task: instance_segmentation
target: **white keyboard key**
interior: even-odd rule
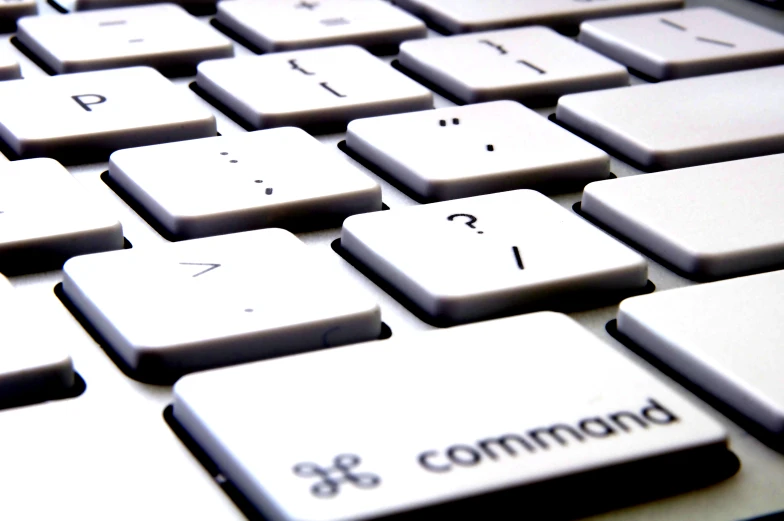
[[[604,470],[605,481],[615,466],[677,453],[709,448],[725,452],[726,434],[721,426],[659,381],[602,343],[563,314],[541,313],[406,336],[371,345],[365,344],[188,376],[175,383],[173,415],[208,453],[220,469],[267,518],[282,520],[319,520],[372,519],[516,486],[535,485],[562,477]],[[564,483],[562,497],[572,497],[574,490]],[[333,400],[319,399],[327,388]]]
[[[379,0],[320,0],[316,2],[309,2],[270,0],[232,0],[218,3],[217,20],[263,50],[269,52],[345,44],[353,44],[367,47],[398,44],[402,41],[426,37],[427,29],[423,22],[398,8]]]
[[[554,186],[561,182],[585,182],[609,177],[609,155],[513,101],[499,101],[482,104],[357,120],[349,124],[346,140],[348,147],[381,168],[424,199],[443,200],[536,186]]]
[[[555,97],[569,93],[629,85],[629,76],[626,68],[545,27],[528,27],[433,39],[406,42],[400,46],[399,60],[401,64],[467,103],[504,99],[522,100],[539,97]]]
[[[21,17],[31,15],[35,15],[38,11],[36,0],[0,0],[0,27],[4,27],[7,25],[11,24]]]
[[[735,276],[755,270],[784,265],[784,209],[779,196],[784,190],[784,154],[775,155],[613,180],[609,182],[592,183],[585,188],[581,206],[583,211],[613,230],[637,243],[689,274],[712,278]]]
[[[58,0],[57,3],[63,6],[70,11],[81,11],[129,6],[133,6],[141,4],[153,4],[160,3],[162,0]],[[207,9],[209,11],[210,7],[214,8],[216,0],[173,0],[172,3],[181,4],[197,10]]]
[[[163,71],[193,70],[200,61],[233,56],[233,46],[230,41],[211,27],[200,22],[178,6],[169,3],[71,14],[67,16],[55,15],[29,17],[19,21],[17,37],[57,73],[69,73],[141,65],[148,65]]]
[[[580,42],[611,58],[654,78],[663,80],[775,65],[784,63],[784,36],[713,8],[695,8],[678,11],[633,16],[586,22],[581,25],[579,38]]]
[[[381,326],[379,306],[339,274],[336,267],[327,264],[332,257],[319,259],[294,235],[278,228],[168,244],[144,250],[133,249],[79,257],[69,260],[64,267],[63,291],[129,367],[141,373],[157,370],[182,372],[317,349],[378,338]]]
[[[115,149],[212,136],[217,132],[215,118],[211,113],[153,69],[142,67],[81,73],[0,83],[0,137],[21,157],[47,156],[58,158],[84,158],[80,154],[105,158]]]
[[[75,379],[72,360],[56,337],[48,332],[47,328],[40,326],[47,324],[48,308],[44,308],[17,294],[5,277],[0,273],[0,315],[2,319],[0,332],[0,405],[16,401],[24,401],[25,397],[30,395],[55,392],[72,387]]]
[[[217,137],[117,151],[110,158],[109,175],[129,193],[173,235],[192,238],[276,226],[304,226],[314,228],[339,225],[346,216],[382,209],[380,186],[302,130],[289,127],[229,136]]]
[[[647,285],[647,264],[642,257],[541,194],[531,190],[514,191],[349,217],[343,224],[340,245],[354,257],[402,293],[430,317],[443,322],[465,322],[552,305],[555,299],[562,303],[579,294],[642,290]]]
[[[60,263],[66,258],[87,253],[121,249],[124,241],[121,223],[89,198],[87,193],[65,168],[52,159],[43,158],[5,163],[0,168],[0,267],[29,258],[40,261],[49,256]]]
[[[523,1],[495,0],[396,0],[397,4],[419,16],[429,19],[452,33],[471,32],[520,25],[540,24],[553,26],[574,25],[588,18],[604,17],[682,7],[684,0],[604,0],[600,1],[582,0],[527,0]]]
[[[354,119],[386,114],[429,109],[433,106],[432,93],[417,83],[396,71],[363,49],[355,46],[333,47],[204,62],[198,66],[197,84],[257,129],[284,126],[309,126],[321,124],[346,123]]]
[[[1,49],[0,50],[0,81],[21,78],[21,70],[17,61],[8,53]]]
[[[621,303],[618,319],[618,330],[679,373],[776,435],[784,434],[784,387],[781,376],[784,359],[781,343],[784,331],[784,270],[770,273],[744,277],[628,299]]]
[[[645,167],[669,169],[754,156],[784,152],[784,70],[784,65],[769,68],[678,80],[663,83],[564,96],[559,100],[556,113],[558,120],[590,136]]]

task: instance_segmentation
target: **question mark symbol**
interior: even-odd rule
[[[451,221],[458,217],[464,217],[469,219],[465,223],[470,229],[475,229],[474,223],[477,222],[477,218],[475,216],[468,214],[456,214],[450,215],[447,219]],[[478,234],[483,234],[483,231],[477,231]]]

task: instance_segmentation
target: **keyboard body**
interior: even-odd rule
[[[77,373],[86,381],[86,390],[80,397],[0,411],[0,519],[245,519],[244,514],[179,440],[162,416],[172,399],[172,386],[145,384],[129,379],[59,303],[53,291],[63,276],[60,270],[8,277],[19,292],[58,308],[55,323],[41,322],[37,328],[57,328],[59,341],[72,356]],[[700,490],[597,515],[591,519],[612,521],[681,519],[728,520],[751,518],[784,510],[784,455],[768,447],[732,421],[625,348],[605,331],[605,324],[616,318],[618,307],[614,305],[570,314],[600,339],[650,371],[724,425],[730,433],[731,448],[741,461],[741,469],[734,477]],[[108,163],[69,165],[68,170],[84,187],[117,215],[134,250],[164,244],[166,240],[136,213],[100,178]],[[345,274],[374,294],[380,304],[382,317],[395,336],[412,335],[433,328],[344,262]],[[687,7],[714,6],[784,34],[784,12],[746,0],[686,0]],[[191,96],[216,116],[221,135],[242,134],[245,129],[191,91],[192,76],[172,80],[185,95]],[[649,278],[659,291],[695,284],[649,259]],[[11,32],[0,37],[0,50],[8,52],[20,63],[26,79],[48,75],[10,42]],[[330,253],[331,243],[341,235],[339,227],[297,234],[309,247]],[[381,184],[384,203],[391,208],[415,205],[415,201],[365,168],[364,172]],[[618,177],[640,174],[639,170],[614,157],[610,169]],[[551,196],[558,204],[569,209],[581,199],[581,191]],[[337,144],[346,138],[343,132],[316,136],[338,154]],[[436,94],[435,108],[450,107],[453,103]],[[236,56],[254,54],[235,41]],[[43,1],[38,7],[41,14],[57,12]],[[543,118],[553,114],[554,107],[537,108]],[[632,84],[646,83],[643,79],[632,77]],[[519,506],[520,517],[527,517],[523,505]],[[431,29],[429,37],[442,37]],[[236,407],[253,407],[250,401]],[[208,24],[211,16],[200,16]],[[382,57],[389,63],[394,57]]]

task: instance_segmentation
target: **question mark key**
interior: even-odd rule
[[[647,284],[647,263],[643,257],[538,192],[531,190],[517,190],[469,198],[352,216],[344,221],[339,250],[379,283],[394,288],[392,294],[417,315],[434,325],[451,325],[541,309],[550,309],[553,301],[568,305],[571,299],[583,298],[586,293],[600,298],[621,298],[643,291]]]

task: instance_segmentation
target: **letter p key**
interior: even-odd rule
[[[96,94],[85,94],[83,95],[77,95],[71,96],[73,100],[81,106],[85,111],[92,112],[90,105],[95,105],[103,103],[107,101],[106,97]]]

